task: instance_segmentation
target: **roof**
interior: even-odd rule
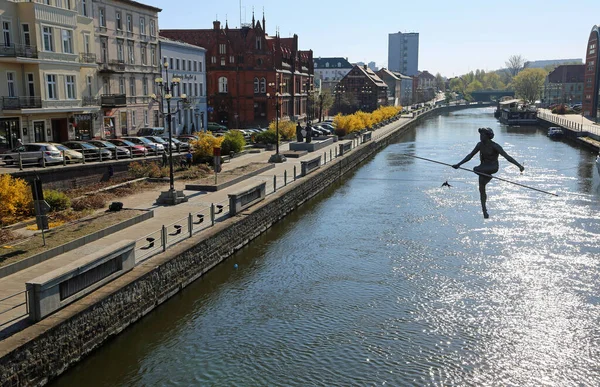
[[[509,99],[511,100],[507,100],[499,102],[500,105],[509,105],[514,103],[518,103],[522,101],[519,99]]]
[[[117,1],[135,6],[140,7],[151,10],[157,12],[157,13],[162,11],[162,9],[142,3],[136,1],[130,0],[117,0]]]
[[[195,49],[199,49],[203,51],[206,51],[206,49],[200,46],[191,44],[185,42],[167,38],[160,35],[159,40],[162,43],[166,43]]]
[[[551,83],[584,83],[585,64],[577,64],[575,65],[561,65],[557,67],[551,72],[548,75],[548,81]]]
[[[324,58],[318,57],[320,58],[313,58],[314,66],[315,69],[328,68],[343,68],[350,69],[353,67],[346,58],[338,57],[328,57]],[[328,62],[329,66],[326,65]]]
[[[366,66],[357,66],[359,65],[355,66],[355,67],[365,74],[368,78],[370,78],[373,83],[377,86],[382,87],[386,87],[387,89],[387,84],[380,78],[376,75],[374,71]]]
[[[399,77],[393,72],[385,68],[383,68],[377,71],[377,75],[380,75],[378,74],[383,73],[388,76],[391,77],[396,80],[400,80],[400,77]]]

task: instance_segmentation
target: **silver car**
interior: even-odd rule
[[[32,164],[36,163],[41,166],[45,164],[54,164],[63,163],[63,157],[61,153],[54,145],[47,143],[29,143],[17,147],[7,153],[0,155],[5,164],[9,165],[18,164],[20,159],[23,164]]]

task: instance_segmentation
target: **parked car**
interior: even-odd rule
[[[214,122],[208,122],[206,127],[208,131],[214,132],[218,132],[227,131],[228,129],[227,127],[218,123]]]
[[[156,154],[165,152],[165,147],[161,144],[155,143],[144,137],[135,137],[123,137],[123,139],[131,142],[138,145],[143,145],[147,149],[150,154]]]
[[[164,128],[162,127],[147,127],[141,129],[137,131],[137,136],[162,136],[165,132]]]
[[[190,144],[186,142],[180,140],[176,138],[172,137],[171,140],[173,142],[174,146],[174,150],[186,152],[190,148]],[[165,138],[165,140],[167,140],[168,141],[169,140]]]
[[[22,164],[29,164],[36,163],[41,166],[45,164],[50,164],[63,163],[63,157],[60,151],[53,145],[49,143],[32,143],[19,146],[11,150],[10,152],[0,155],[5,164],[10,165],[17,163],[20,157]]]
[[[313,129],[316,128],[321,131],[326,135],[329,135],[334,133],[334,130],[328,128],[323,125],[325,124],[320,124],[316,125],[313,125]]]
[[[319,123],[319,126],[324,127],[322,128],[329,129],[333,134],[335,131],[335,126],[333,124],[325,123],[327,122],[325,122]]]
[[[50,144],[55,146],[62,153],[64,158],[65,158],[66,163],[78,163],[83,161],[83,154],[80,152],[71,149],[67,147],[62,144],[54,143],[50,143]]]
[[[83,160],[98,160],[101,156],[102,160],[107,160],[112,159],[112,153],[106,149],[102,149],[83,141],[69,141],[61,143],[71,149],[82,153],[85,159]]]
[[[148,156],[148,149],[144,145],[136,144],[127,140],[118,138],[116,139],[110,139],[107,141],[117,146],[128,148],[130,152],[132,152],[134,157],[137,156]]]
[[[145,138],[155,143],[160,144],[167,150],[169,149],[176,150],[176,145],[173,143],[169,144],[169,140],[158,136],[142,136]]]
[[[108,141],[102,140],[91,140],[87,142],[99,148],[103,148],[108,150],[112,153],[112,157],[116,159],[121,158],[128,158],[131,156],[131,152],[126,147],[118,146]]]

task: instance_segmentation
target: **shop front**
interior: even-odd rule
[[[93,136],[93,119],[92,114],[74,114],[73,117],[72,124],[74,131],[75,139],[84,141],[87,140],[91,140]]]
[[[0,118],[0,153],[9,150],[13,149],[16,145],[17,139],[21,138],[19,118]]]

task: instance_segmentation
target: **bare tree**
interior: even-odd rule
[[[527,67],[528,62],[520,55],[513,55],[509,57],[507,62],[505,62],[508,71],[512,77],[516,76],[522,70]]]

